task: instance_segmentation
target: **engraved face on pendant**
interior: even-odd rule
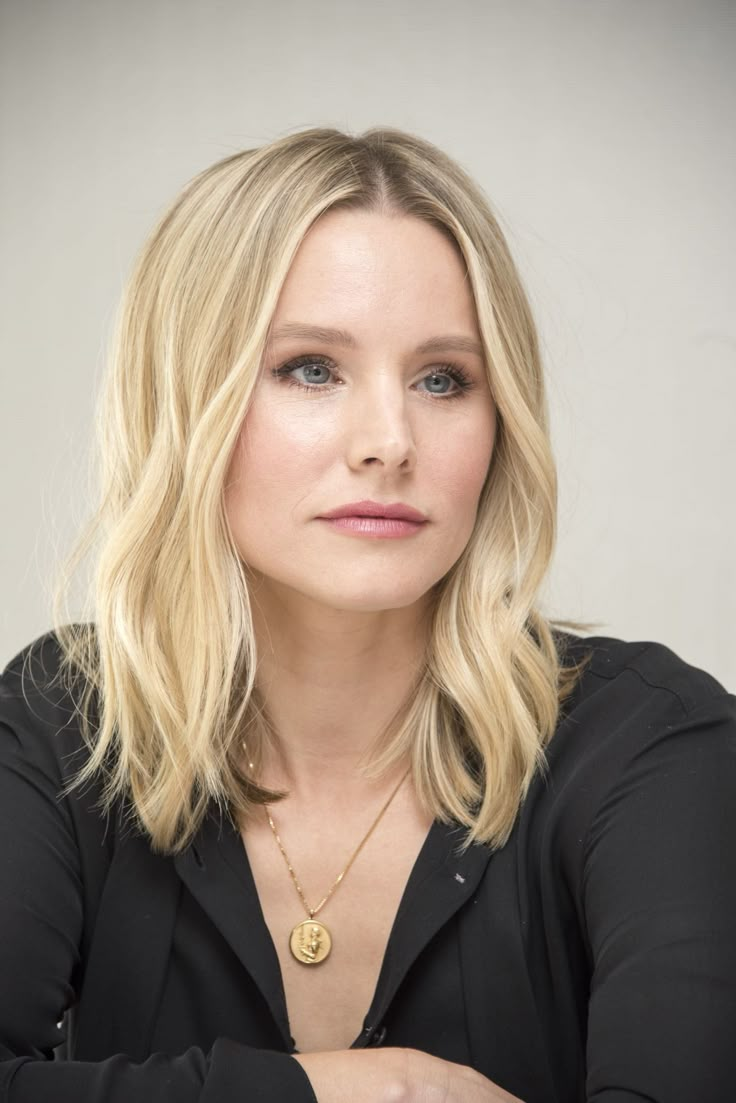
[[[297,924],[292,931],[290,939],[290,950],[298,962],[309,965],[321,963],[329,954],[331,949],[331,937],[327,928],[315,920],[310,919]]]

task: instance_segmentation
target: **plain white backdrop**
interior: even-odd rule
[[[85,480],[94,406],[109,328],[131,261],[157,217],[190,176],[222,156],[310,125],[336,126],[356,133],[372,125],[399,126],[437,143],[480,182],[500,219],[526,282],[542,336],[560,481],[559,545],[543,602],[548,614],[597,621],[605,634],[661,641],[736,689],[736,343],[734,330],[736,150],[736,3],[716,0],[350,0],[2,0],[0,7],[0,215],[2,230],[0,481],[2,490],[0,665],[51,625],[47,592],[54,565],[91,509]]]

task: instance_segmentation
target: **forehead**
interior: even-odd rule
[[[423,317],[428,325],[436,325],[440,319],[449,325],[476,328],[475,306],[470,283],[457,246],[435,227],[409,215],[391,216],[374,212],[337,210],[328,212],[312,226],[301,243],[282,288],[274,319],[274,329],[280,321],[295,318],[338,325],[357,321],[360,316],[379,315],[388,323],[410,313],[417,322]]]

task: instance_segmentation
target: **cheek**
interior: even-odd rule
[[[265,463],[260,462],[260,457],[269,457],[271,467],[277,461],[286,469],[304,470],[304,463],[308,458],[315,459],[329,442],[331,431],[334,436],[334,414],[328,410],[319,410],[319,399],[303,399],[298,395],[290,401],[289,397],[268,395],[257,397],[246,418],[241,436],[244,458],[250,462],[258,460],[258,467],[267,467]]]
[[[451,502],[464,509],[476,506],[486,478],[493,452],[495,437],[495,417],[487,417],[461,432],[436,436],[432,457],[432,478],[434,483]]]
[[[286,405],[280,407],[256,400],[245,418],[229,468],[226,500],[229,519],[232,525],[246,525],[248,516],[258,513],[262,522],[266,521],[266,512],[281,509],[288,504],[287,499],[299,500],[314,482],[318,472],[321,441],[324,452],[324,438],[314,417],[309,417],[309,411],[299,411]]]

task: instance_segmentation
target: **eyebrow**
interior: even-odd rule
[[[326,327],[297,322],[283,324],[271,333],[269,339],[292,338],[303,338],[316,340],[325,344],[338,345],[349,348],[358,348],[358,343],[350,333],[343,329]],[[475,354],[483,359],[484,353],[482,347],[475,339],[460,335],[449,334],[432,337],[416,347],[415,352],[419,354],[431,354],[450,350]]]

